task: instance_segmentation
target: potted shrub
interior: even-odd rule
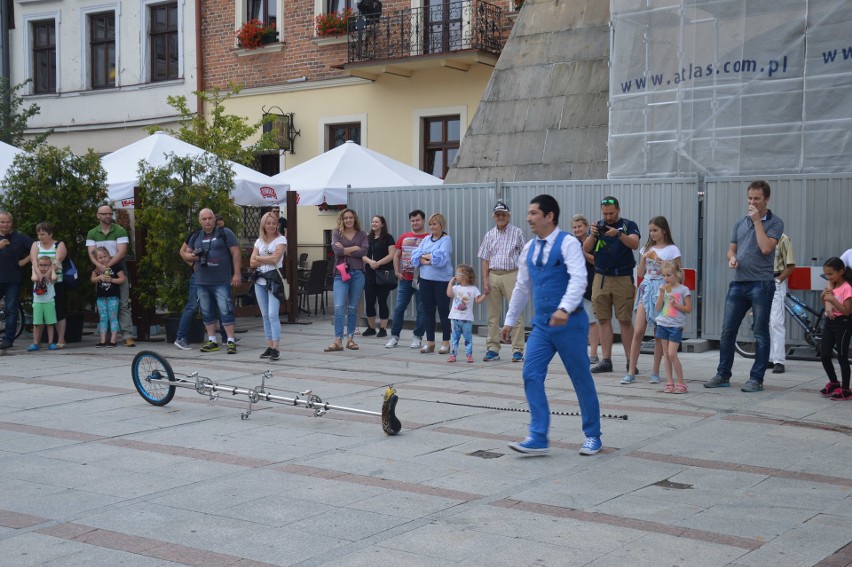
[[[100,157],[91,150],[81,156],[74,155],[68,147],[62,149],[42,144],[32,152],[16,156],[2,183],[7,189],[0,197],[0,209],[11,211],[14,217],[16,229],[34,238],[36,223],[50,220],[55,226],[54,238],[65,243],[69,256],[76,264],[81,282],[77,289],[68,291],[66,342],[80,341],[84,319],[82,312],[94,304],[95,287],[87,284],[92,267],[85,242],[88,231],[97,224],[96,210],[107,200],[106,174],[102,167]],[[24,282],[29,281],[30,269],[27,265]]]
[[[325,14],[321,14],[316,17],[316,28],[317,36],[322,37],[330,37],[342,35],[348,33],[348,20],[353,16],[353,12],[349,7],[341,12],[330,12]]]
[[[166,327],[170,318],[179,317],[187,301],[190,270],[178,254],[183,242],[191,232],[198,229],[198,212],[207,207],[225,218],[227,226],[237,233],[242,211],[229,196],[233,185],[233,173],[228,162],[211,154],[192,157],[183,157],[172,154],[164,167],[153,167],[144,162],[139,163],[139,183],[136,222],[141,232],[144,253],[139,261],[139,281],[135,287],[140,301],[146,308],[159,308],[166,312]]]
[[[258,19],[252,19],[243,24],[241,28],[236,33],[239,47],[250,50],[258,48],[266,44],[275,42],[278,38],[278,34],[275,23],[265,24]]]

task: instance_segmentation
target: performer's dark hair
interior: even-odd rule
[[[554,224],[558,224],[560,209],[557,201],[553,196],[546,194],[542,194],[537,196],[530,201],[530,204],[537,204],[544,217],[549,213],[553,213],[553,218]]]

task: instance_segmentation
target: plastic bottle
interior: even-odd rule
[[[796,301],[791,301],[791,305],[790,307],[796,317],[807,324],[808,321],[806,309]]]

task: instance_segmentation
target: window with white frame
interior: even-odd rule
[[[149,6],[149,56],[150,66],[149,75],[152,82],[172,80],[180,78],[179,61],[179,40],[178,33],[179,15],[177,1]]]
[[[32,44],[32,65],[33,93],[38,94],[53,93],[57,92],[57,67],[56,44],[56,23],[54,19],[31,22]]]
[[[89,56],[90,84],[92,89],[100,89],[114,87],[116,83],[116,24],[115,11],[89,15]]]
[[[261,41],[265,44],[269,44],[278,41],[283,41],[283,26],[284,0],[239,0],[234,3],[235,7],[235,27],[238,31],[248,22],[252,20],[258,20],[263,27],[274,26],[275,30],[274,33],[267,33]]]

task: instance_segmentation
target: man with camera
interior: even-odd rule
[[[620,326],[621,338],[628,364],[630,359],[630,347],[633,337],[632,311],[635,293],[633,274],[635,263],[633,251],[638,249],[640,242],[640,234],[637,224],[629,219],[621,218],[619,202],[615,197],[607,196],[601,200],[601,220],[590,227],[590,233],[593,238],[587,238],[583,243],[583,251],[595,255],[595,274],[593,282],[592,298],[595,314],[599,321],[599,331],[603,357],[597,365],[591,369],[592,373],[612,372],[611,359],[614,336],[611,320],[613,308]]]
[[[208,336],[208,341],[200,350],[204,352],[212,352],[220,350],[216,335],[217,311],[227,336],[227,354],[236,354],[236,344],[234,338],[235,321],[231,287],[237,287],[241,282],[241,262],[240,251],[236,237],[230,229],[217,227],[215,213],[209,209],[202,209],[199,213],[199,222],[201,229],[194,234],[181,252],[181,257],[188,263],[192,262],[197,281],[197,292],[203,320]]]
[[[118,265],[127,276],[128,271],[124,260],[129,246],[129,237],[127,231],[121,226],[114,222],[113,211],[109,205],[103,205],[97,209],[97,217],[100,224],[88,232],[86,238],[86,244],[91,261],[97,274],[103,274],[106,269]],[[120,294],[119,311],[119,323],[125,346],[130,347],[135,347],[132,330],[132,320],[129,302],[129,277],[125,277],[125,282],[119,285]],[[104,247],[110,252],[110,259],[107,265],[97,262],[96,253],[96,247]]]

